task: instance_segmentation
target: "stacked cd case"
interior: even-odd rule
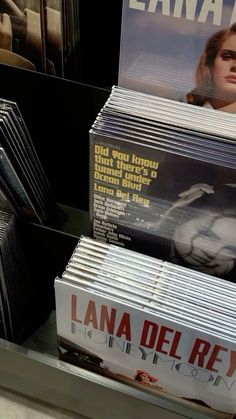
[[[29,307],[33,307],[34,301],[34,286],[31,280],[28,268],[25,254],[17,226],[17,223],[14,215],[0,210],[0,337],[16,343],[21,343],[27,336],[31,327],[32,319]]]
[[[79,0],[75,1],[59,0],[4,0],[0,2],[0,11],[3,16],[3,22],[2,39],[0,51],[0,62],[4,64],[11,65],[21,68],[45,73],[56,76],[69,78],[74,80],[78,80],[80,75],[78,73],[80,61],[80,53],[79,49],[80,37],[79,6]]]
[[[93,225],[92,234],[94,238],[142,252],[202,272],[235,281],[236,231],[236,212],[235,115],[195,106],[114,86],[110,96],[98,115],[90,131],[90,220]]]
[[[40,224],[46,224],[55,210],[55,201],[50,186],[35,149],[29,133],[21,113],[16,103],[8,100],[0,99],[0,186],[1,192],[11,207],[15,215],[30,221]]]
[[[60,358],[79,366],[93,366],[96,372],[129,382],[138,381],[148,389],[202,402],[214,409],[231,413],[236,411],[235,396],[235,370],[236,336],[235,332],[236,312],[234,306],[236,287],[229,282],[136,252],[90,238],[82,236],[79,241],[61,277],[55,280],[57,328]],[[138,377],[138,372],[142,372],[143,377]]]
[[[74,80],[79,80],[80,73],[81,69],[80,42],[80,18],[79,14],[80,6],[80,1],[73,2],[69,2],[65,0],[61,0],[62,18],[62,29],[63,59],[64,77]]]

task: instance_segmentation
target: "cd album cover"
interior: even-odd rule
[[[111,243],[126,247],[194,269],[234,281],[235,275],[236,238],[235,199],[236,173],[235,169],[219,164],[206,162],[169,152],[143,144],[134,143],[94,133],[90,133],[91,142],[90,159],[91,174],[90,195],[90,217],[93,224],[93,237]]]
[[[219,0],[214,1],[202,0],[187,1],[169,0],[156,1],[150,0],[123,0],[123,8],[120,52],[119,85],[123,87],[201,106],[235,112],[235,88],[235,68],[234,64],[236,49],[236,4],[234,0]]]
[[[0,186],[1,192],[6,198],[13,210],[14,214],[18,217],[41,224],[47,223],[54,212],[56,204],[49,183],[37,154],[32,140],[27,128],[23,117],[16,103],[6,100],[0,98]]]
[[[197,400],[206,406],[226,412],[232,413],[236,412],[235,393],[235,342],[203,332],[199,329],[188,327],[177,321],[166,319],[162,316],[141,310],[128,303],[122,302],[90,290],[78,284],[59,279],[55,283],[57,314],[57,329],[60,358],[77,366],[84,366],[98,373],[129,383],[140,383],[146,391],[158,394],[169,394],[185,399]]]
[[[96,118],[90,130],[90,219],[93,226],[91,234],[94,238],[125,247],[216,276],[235,281],[236,230],[235,207],[236,170],[235,157],[235,118],[234,114],[193,106],[169,99],[134,91],[114,85],[110,96]]]

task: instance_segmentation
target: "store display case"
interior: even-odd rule
[[[38,291],[37,309],[31,316],[36,316],[35,327],[32,333],[21,346],[0,339],[0,386],[59,406],[93,419],[146,417],[150,419],[159,417],[175,419],[184,417],[193,418],[229,418],[229,415],[217,412],[189,401],[176,399],[164,393],[152,395],[137,387],[122,383],[61,361],[57,357],[57,349],[54,292],[54,278],[60,275],[81,234],[89,235],[90,225],[88,214],[89,184],[89,130],[97,114],[109,96],[109,90],[62,79],[16,68],[0,65],[1,97],[16,101],[19,105],[45,172],[52,187],[58,205],[56,214],[47,227],[23,222],[18,223],[31,272],[32,278]]]

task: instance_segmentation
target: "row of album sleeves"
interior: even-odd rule
[[[55,285],[57,329],[60,358],[76,365],[88,367],[101,374],[131,383],[138,381],[152,392],[162,393],[197,401],[217,410],[232,413],[236,412],[234,384],[235,364],[232,357],[235,352],[235,284],[133,251],[87,237],[81,236],[61,277],[56,278]]]
[[[16,343],[20,343],[24,340],[31,329],[33,321],[30,313],[29,306],[32,309],[34,298],[34,290],[35,286],[32,282],[29,273],[25,255],[14,215],[8,213],[0,210],[0,338],[9,340]]]
[[[195,106],[114,86],[108,99],[98,115],[90,131],[90,218],[93,225],[93,237],[105,241],[155,256],[168,261],[235,282],[236,236],[236,220],[235,216],[236,200],[236,177],[235,118],[233,114]]]
[[[6,1],[4,0],[0,6],[0,10],[4,18],[3,23],[5,31],[5,36],[1,44],[0,57],[1,63],[8,64],[35,71],[43,72],[61,77],[71,78],[78,68],[79,22],[79,1],[53,0],[14,0]]]
[[[0,197],[0,206],[2,210],[7,210],[24,219],[40,224],[46,224],[53,213],[55,209],[55,201],[50,186],[40,162],[24,120],[16,103],[8,100],[0,99]]]

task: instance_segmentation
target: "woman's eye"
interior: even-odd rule
[[[232,58],[232,57],[231,53],[227,52],[226,52],[222,54],[222,59],[226,61],[229,60],[233,59]]]

